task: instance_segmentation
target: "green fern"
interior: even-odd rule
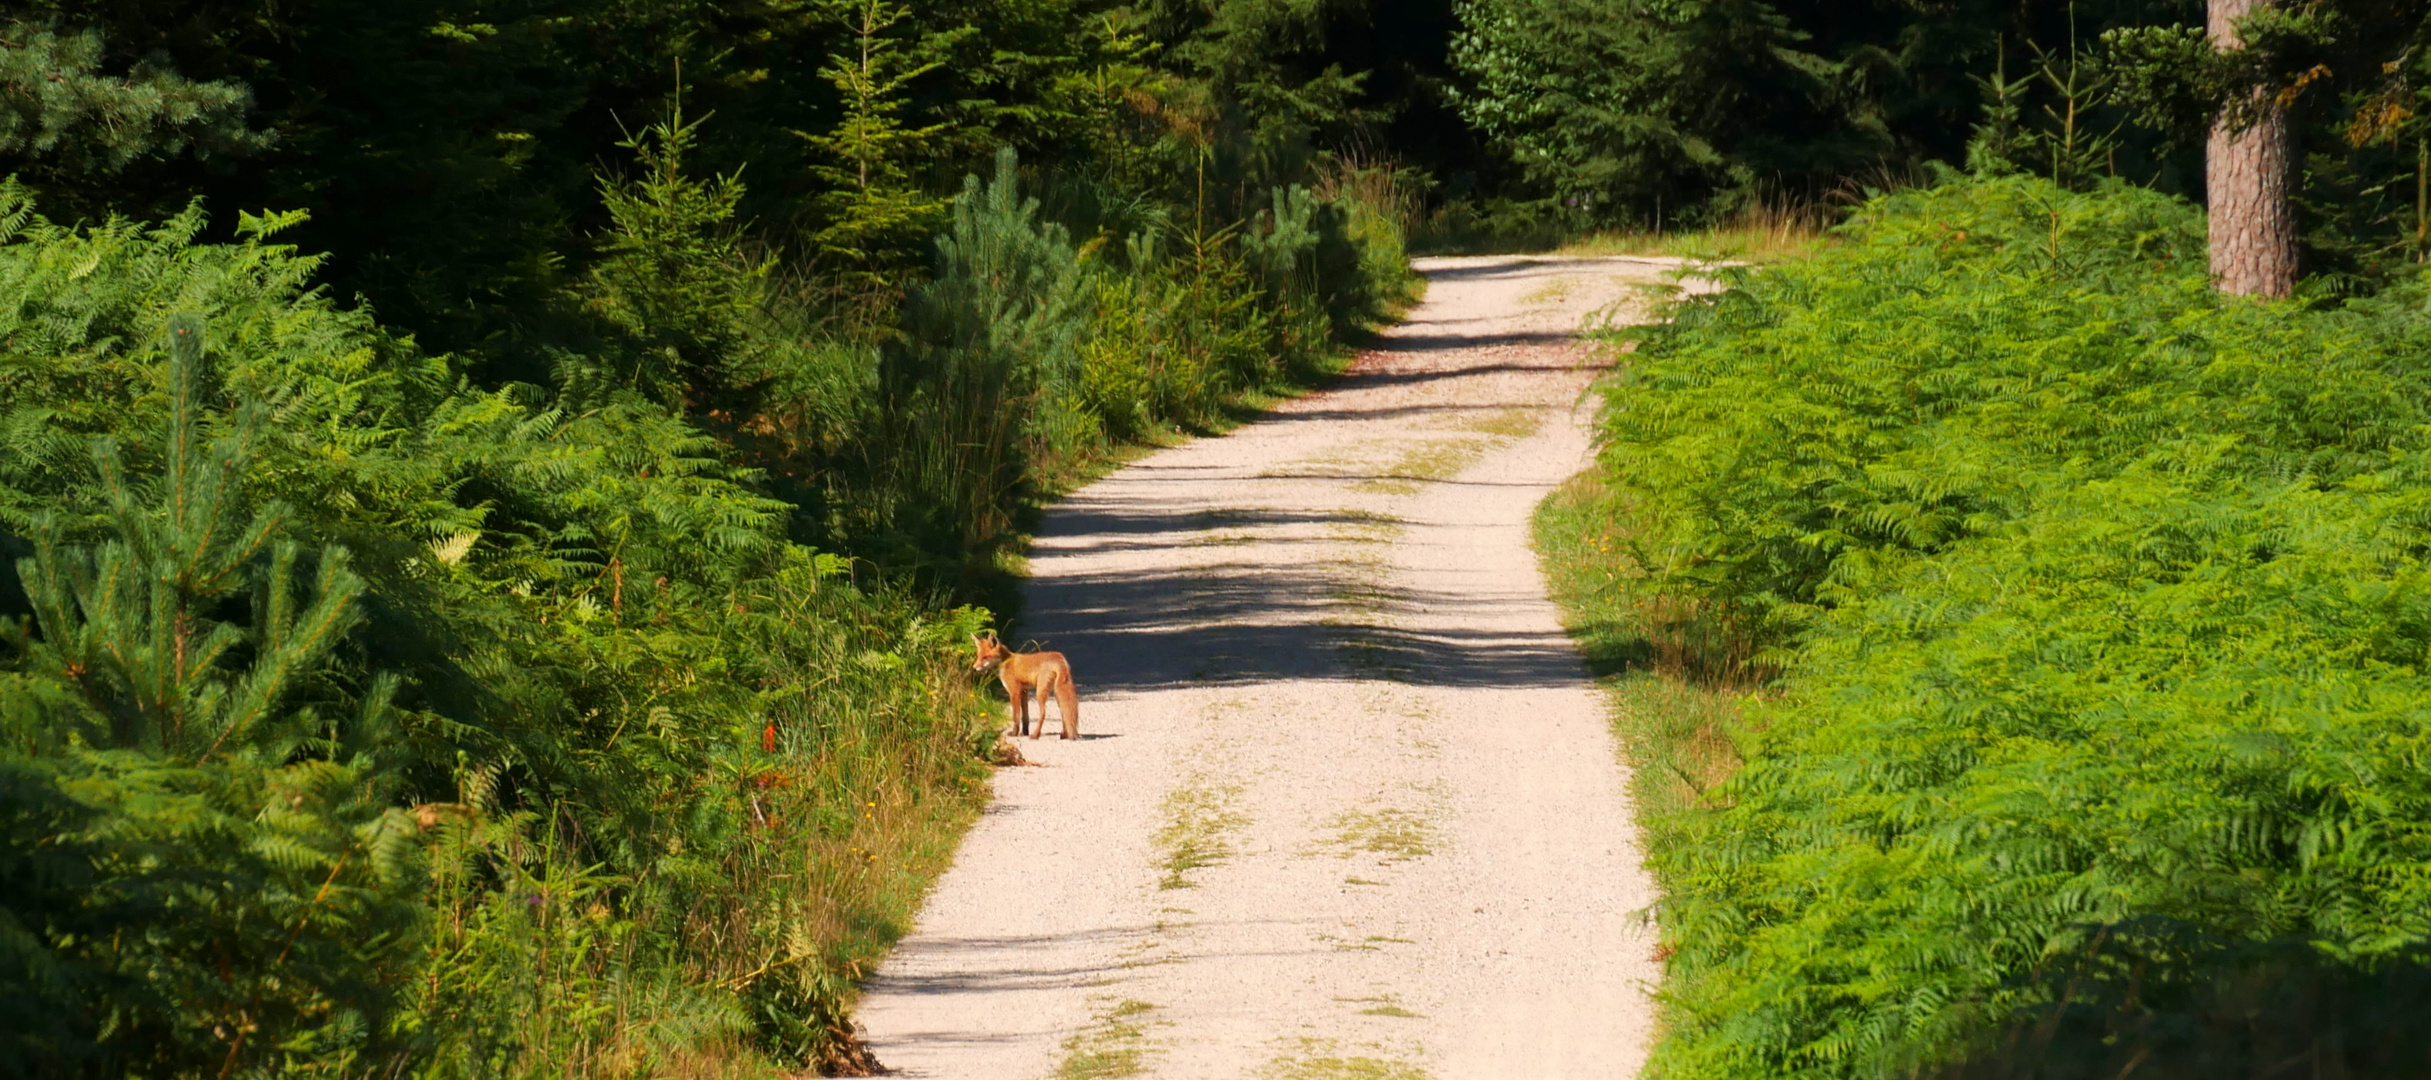
[[[393,777],[381,761],[395,681],[376,677],[352,694],[332,680],[332,655],[355,624],[362,581],[346,571],[344,549],[322,549],[308,575],[301,546],[279,538],[285,515],[275,503],[245,508],[256,406],[240,406],[221,437],[206,443],[201,422],[204,352],[200,319],[170,319],[165,472],[153,485],[125,476],[115,444],[103,438],[93,448],[109,523],[93,548],[66,544],[54,525],[37,529],[36,554],[17,565],[35,617],[13,633],[0,709],[10,735],[7,768],[25,786],[16,807],[50,823],[46,835],[14,834],[11,860],[38,868],[9,906],[15,985],[33,1019],[57,1026],[11,1028],[21,1059],[55,1068],[115,1058],[168,1070],[204,1069],[216,1062],[342,1061],[376,1048],[393,1001],[382,983],[415,934],[419,916],[403,887],[416,856],[402,841],[412,830],[388,803]],[[220,614],[235,600],[250,600],[250,618],[225,622]]]
[[[1608,387],[1603,466],[1646,588],[1741,634],[1730,650],[1769,648],[1783,683],[1745,710],[1742,770],[1661,825],[1671,1029],[1652,1066],[1662,1077],[2205,1074],[2261,1069],[2266,1053],[2334,1056],[2358,1075],[2402,1075],[2421,1045],[2400,1005],[2338,1017],[2325,1004],[2366,986],[2411,987],[2431,941],[2431,788],[2413,765],[2430,697],[2423,516],[2430,380],[2411,299],[2340,311],[2223,302],[2209,292],[2193,210],[2133,188],[2078,193],[2012,175],[1884,196],[1861,209],[1842,243],[1805,262],[1735,275],[1732,292],[1682,304]],[[2321,989],[2286,998],[2286,1021],[2243,1012],[2257,963]]]

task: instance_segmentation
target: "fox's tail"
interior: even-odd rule
[[[1069,674],[1057,681],[1056,690],[1063,720],[1062,738],[1077,739],[1079,735],[1079,724],[1077,698],[1077,690]],[[1043,725],[1043,715],[1040,719]]]

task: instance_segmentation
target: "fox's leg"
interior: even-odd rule
[[[1068,740],[1079,739],[1079,728],[1076,687],[1068,672],[1055,681],[1063,721],[1062,738]],[[1043,727],[1044,712],[1042,706],[1041,721]]]
[[[1001,680],[1008,695],[1009,705],[1015,724],[1013,735],[1017,738],[1028,731],[1028,700],[1026,694],[1026,687],[1011,678]]]
[[[1054,681],[1052,675],[1040,679],[1035,685],[1037,712],[1036,721],[1029,734],[1033,740],[1042,736],[1047,717],[1047,708]]]

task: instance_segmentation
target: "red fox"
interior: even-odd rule
[[[1002,645],[993,633],[973,636],[976,656],[972,671],[983,673],[994,667],[1009,697],[1016,722],[1014,735],[1028,734],[1034,740],[1043,734],[1050,694],[1059,702],[1062,719],[1062,740],[1079,739],[1077,693],[1067,659],[1059,652],[1017,653]],[[1030,726],[1027,691],[1034,689],[1038,713],[1036,728]]]

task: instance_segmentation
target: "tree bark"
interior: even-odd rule
[[[2251,110],[2230,110],[2213,123],[2206,146],[2209,264],[2217,289],[2226,294],[2280,298],[2291,295],[2296,279],[2297,232],[2289,192],[2292,169],[2292,148],[2287,115],[2270,89],[2257,88]],[[2240,46],[2233,21],[2267,4],[2270,0],[2207,0],[2207,31],[2215,47],[2225,50]],[[2240,129],[2237,120],[2250,121]]]

